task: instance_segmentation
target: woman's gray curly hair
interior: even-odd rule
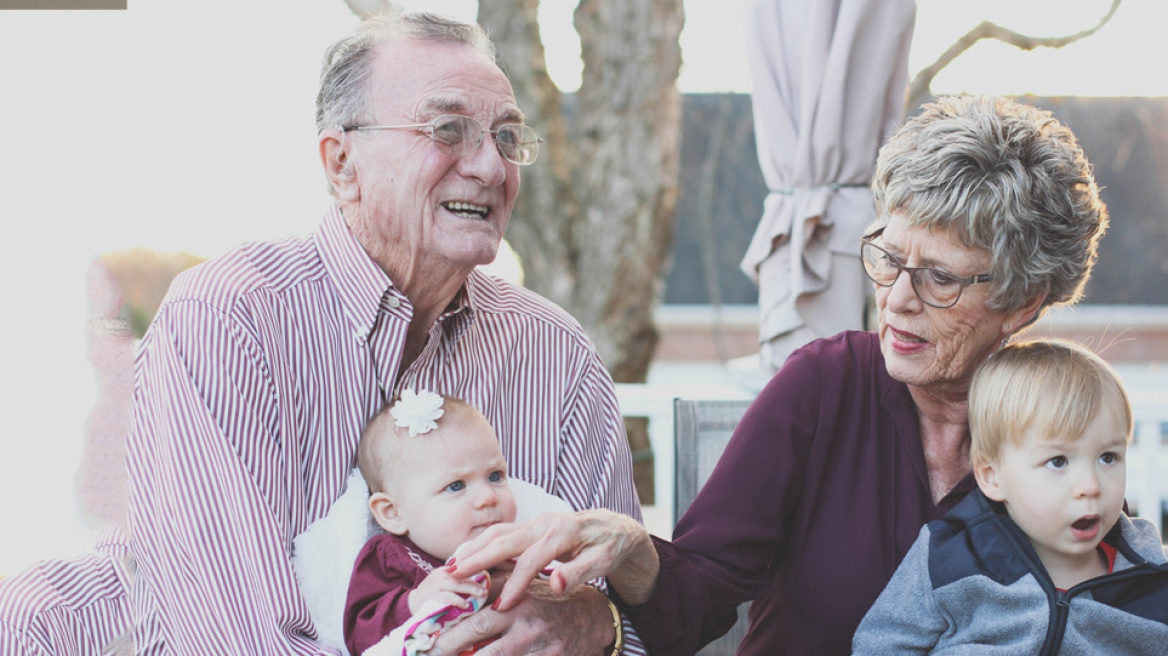
[[[366,18],[355,31],[332,45],[325,54],[316,106],[316,123],[318,130],[358,124],[367,118],[366,93],[375,53],[382,44],[398,40],[430,41],[463,44],[473,48],[497,63],[496,49],[485,31],[477,24],[465,23],[426,13],[387,13]]]
[[[947,230],[965,245],[989,251],[992,255],[990,308],[1005,311],[1019,309],[1036,298],[1042,298],[1042,311],[1053,305],[1070,305],[1079,299],[1097,256],[1097,245],[1108,224],[1107,209],[1100,199],[1089,163],[1071,131],[1046,111],[1003,98],[981,97],[949,97],[924,106],[922,112],[908,121],[880,151],[872,187],[880,223],[886,224],[893,213],[916,225]]]

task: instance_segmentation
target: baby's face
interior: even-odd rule
[[[982,488],[990,498],[1003,502],[1011,518],[1027,535],[1048,571],[1083,571],[1098,557],[1095,551],[1102,538],[1112,529],[1122,509],[1125,494],[1127,437],[1126,428],[1113,411],[1104,407],[1080,437],[1067,441],[1049,440],[1035,434],[1027,434],[1019,444],[1003,444],[988,485],[982,480]]]
[[[399,448],[401,459],[394,468],[397,473],[389,493],[404,521],[408,537],[423,550],[440,559],[448,559],[460,544],[476,536],[491,525],[515,521],[516,503],[508,481],[506,464],[493,430],[481,416],[467,412],[458,412],[441,418],[437,430],[421,436],[397,438],[405,441]]]

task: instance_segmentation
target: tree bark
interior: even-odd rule
[[[643,382],[659,337],[652,316],[662,294],[662,282],[672,241],[672,223],[678,192],[680,137],[680,95],[675,87],[681,63],[679,37],[685,18],[680,0],[583,0],[576,9],[575,24],[581,36],[584,71],[578,102],[579,140],[582,188],[586,190],[575,232],[581,246],[576,266],[578,278],[573,306],[587,327],[595,325],[601,354],[613,354],[610,367],[617,381]]]
[[[508,241],[519,256],[525,272],[525,284],[571,311],[571,293],[575,283],[571,234],[572,220],[577,214],[575,187],[571,184],[576,159],[573,141],[567,133],[562,94],[548,76],[537,16],[539,0],[482,0],[479,4],[478,21],[490,34],[499,54],[499,59],[512,84],[520,107],[525,112],[527,123],[535,127],[544,140],[537,163],[523,169],[521,190],[507,232]]]
[[[672,243],[672,228],[678,192],[680,140],[680,95],[675,87],[681,63],[679,37],[684,21],[682,0],[581,0],[573,19],[580,38],[585,73],[569,120],[561,94],[548,77],[537,17],[539,0],[480,0],[478,20],[491,34],[520,104],[545,141],[539,161],[523,170],[522,190],[508,229],[508,239],[523,264],[525,284],[575,315],[592,339],[617,382],[645,382],[658,338],[652,315],[659,302]],[[645,419],[626,419],[626,429],[634,458],[634,476],[642,503],[653,503],[653,466]]]
[[[617,382],[644,382],[658,338],[652,315],[660,300],[670,250],[679,171],[680,99],[676,86],[681,60],[678,38],[685,19],[681,0],[583,0],[576,9],[575,25],[581,39],[584,74],[570,123],[564,113],[560,94],[548,78],[537,22],[538,0],[482,0],[478,20],[490,31],[523,109],[546,140],[540,161],[525,170],[521,195],[507,237],[523,263],[526,285],[564,307],[584,325]]]
[[[391,0],[344,0],[345,3],[352,12],[362,19],[368,18],[368,17],[384,11],[400,11],[400,7],[396,3]]]

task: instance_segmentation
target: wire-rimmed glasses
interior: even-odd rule
[[[929,267],[910,267],[898,258],[873,243],[885,230],[881,228],[862,238],[861,258],[866,275],[876,284],[883,287],[892,287],[903,270],[910,274],[912,288],[921,301],[930,306],[941,309],[953,307],[959,300],[964,288],[970,285],[988,282],[992,280],[991,274],[979,274],[966,277],[958,276],[940,269]]]
[[[470,155],[480,148],[485,134],[492,135],[499,153],[504,159],[519,165],[531,165],[537,158],[542,140],[530,126],[517,123],[502,124],[495,130],[485,129],[477,119],[462,115],[441,115],[427,123],[399,125],[353,126],[343,126],[342,131],[357,131],[411,129],[427,133],[438,148],[453,157],[460,158]]]

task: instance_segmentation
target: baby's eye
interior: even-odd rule
[[[1100,462],[1107,465],[1114,464],[1120,460],[1119,454],[1112,452],[1106,452],[1101,454],[1099,458]]]
[[[498,482],[502,482],[506,477],[504,472],[499,470],[489,473],[489,481],[493,483]]]
[[[460,480],[451,483],[447,485],[445,489],[452,492],[457,492],[463,490],[465,487],[465,483]]]
[[[1065,468],[1069,462],[1065,456],[1055,456],[1046,461],[1045,466],[1048,468],[1057,470]]]

